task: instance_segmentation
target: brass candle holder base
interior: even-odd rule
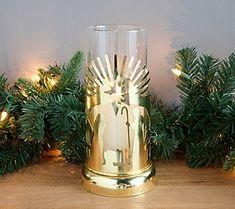
[[[90,169],[85,165],[82,172],[82,184],[87,191],[100,195],[105,196],[118,197],[122,197],[133,196],[141,194],[153,189],[156,183],[156,172],[154,167],[151,163],[151,165],[145,169],[140,171],[137,173],[119,174],[107,175],[107,173],[98,173]]]

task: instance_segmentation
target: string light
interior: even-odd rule
[[[182,77],[186,79],[190,80],[191,83],[193,83],[193,81],[191,77],[187,74],[176,68],[175,68],[171,70],[177,77]]]
[[[40,76],[38,75],[34,75],[33,77],[32,75],[32,80],[35,82],[39,82],[40,80]]]
[[[179,77],[179,75],[180,77],[182,73],[179,69],[175,68],[171,70],[175,75]]]
[[[56,85],[57,81],[58,80],[53,79],[49,79],[49,81],[52,86]]]
[[[1,122],[5,120],[8,114],[6,111],[2,111],[0,120]]]

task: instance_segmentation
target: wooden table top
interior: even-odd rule
[[[82,165],[75,165],[67,163],[59,158],[46,158],[39,163],[27,167],[17,172],[0,177],[0,209],[84,209],[103,209],[107,208],[112,209],[140,209],[144,208],[148,209],[152,208],[157,209],[220,209],[235,209],[235,171],[231,173],[226,173],[220,168],[209,168],[191,169],[186,166],[184,161],[175,160],[156,163],[158,182],[157,186],[151,191],[140,196],[124,198],[117,198],[103,197],[88,193],[81,185],[81,171]]]

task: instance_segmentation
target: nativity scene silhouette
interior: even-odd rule
[[[132,56],[127,64],[127,57],[118,57],[114,54],[113,65],[112,69],[108,55],[104,55],[104,63],[99,57],[88,66],[86,73],[85,86],[87,94],[86,107],[86,119],[87,133],[86,138],[88,146],[88,158],[87,162],[88,167],[97,171],[104,171],[109,173],[118,172],[126,172],[140,169],[149,165],[149,156],[148,149],[149,137],[150,119],[147,101],[149,98],[148,86],[149,82],[149,72],[144,65],[141,68],[141,59],[136,62]],[[134,61],[136,64],[133,66]]]

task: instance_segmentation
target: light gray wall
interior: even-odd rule
[[[47,66],[48,64],[63,63],[70,58],[75,51],[79,49],[85,49],[86,29],[89,25],[96,24],[130,24],[134,23],[148,26],[148,67],[151,73],[151,84],[157,93],[167,102],[177,102],[178,95],[176,90],[174,78],[170,70],[173,66],[174,61],[173,56],[175,50],[180,48],[184,45],[191,44],[197,46],[200,53],[212,53],[216,56],[223,58],[235,50],[235,0],[125,0],[11,0],[0,0],[0,73],[5,72],[11,82],[15,81],[18,77],[25,76],[30,78],[35,73],[37,68]]]

